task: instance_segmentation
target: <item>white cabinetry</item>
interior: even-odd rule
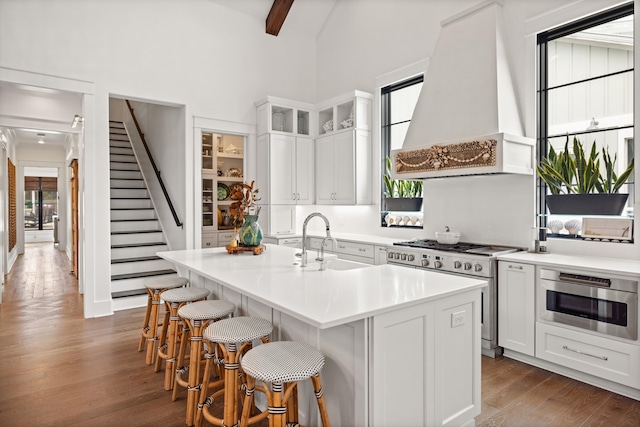
[[[330,240],[326,240],[324,244],[324,251],[328,253],[333,253],[337,254],[339,259],[342,259],[374,265],[376,262],[375,249],[373,245],[362,243],[341,240],[337,240],[337,245],[334,245],[334,242]],[[308,249],[319,251],[321,250],[323,238],[317,237],[308,237]]]
[[[640,389],[640,346],[597,336],[561,327],[538,322],[536,330],[536,357],[576,370],[637,389]]]
[[[352,130],[320,137],[316,141],[316,204],[352,205],[357,204],[371,204],[371,179],[370,172],[371,160],[370,131]]]
[[[524,264],[505,261],[498,261],[498,345],[531,356],[535,356],[535,266],[528,264]]]
[[[314,168],[313,153],[313,140],[309,137],[278,134],[268,134],[258,137],[258,183],[267,185],[260,186],[261,190],[262,203],[277,204],[313,204],[313,172]]]
[[[316,173],[315,177],[316,189],[316,203],[342,205],[371,204],[371,164],[372,160],[371,147],[371,106],[372,94],[355,91],[327,101],[318,105],[318,137],[316,141]]]

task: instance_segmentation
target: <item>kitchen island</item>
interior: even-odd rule
[[[474,417],[480,413],[480,348],[481,288],[486,285],[485,281],[388,265],[372,266],[331,259],[321,271],[319,262],[311,262],[303,269],[295,255],[298,249],[266,244],[266,250],[258,256],[249,253],[230,255],[222,248],[159,252],[159,256],[175,264],[180,274],[189,278],[192,286],[202,286],[212,290],[212,297],[234,302],[238,308],[237,314],[262,317],[272,321],[274,326],[272,340],[296,340],[314,345],[326,355],[326,363],[322,375],[329,416],[334,426],[361,426],[474,425]],[[318,425],[311,387],[303,383],[300,392],[301,424]],[[310,251],[309,260],[315,255]]]

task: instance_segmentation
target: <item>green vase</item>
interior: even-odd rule
[[[239,240],[240,244],[244,246],[253,247],[257,246],[261,243],[263,236],[262,231],[258,223],[258,215],[244,215],[244,222],[240,230],[239,235]]]

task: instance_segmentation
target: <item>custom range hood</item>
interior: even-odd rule
[[[534,139],[524,137],[503,39],[502,3],[494,1],[487,1],[442,22],[442,28],[425,76],[424,83],[402,148],[391,152],[393,163],[392,176],[399,179],[422,179],[452,176],[505,173],[532,174],[534,161]]]

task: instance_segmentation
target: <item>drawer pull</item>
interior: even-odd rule
[[[362,252],[366,252],[366,249],[362,248],[359,248],[359,251]]]
[[[522,270],[523,268],[523,266],[519,265],[521,266],[508,265],[508,268],[513,269],[517,269]]]
[[[608,360],[608,357],[606,356],[599,356],[584,352],[579,350],[573,349],[565,345],[563,345],[563,349],[569,351],[577,353],[583,355],[587,356],[592,357],[606,361]]]

